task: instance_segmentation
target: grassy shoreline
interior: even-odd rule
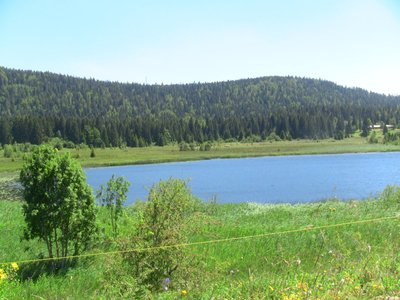
[[[171,145],[162,147],[154,146],[142,148],[113,148],[95,149],[95,157],[90,157],[91,149],[66,149],[61,151],[70,151],[72,156],[78,160],[83,167],[100,167],[124,165],[161,163],[214,159],[222,159],[252,157],[272,156],[295,155],[330,154],[355,153],[382,152],[387,152],[400,151],[400,146],[380,144],[369,144],[365,138],[357,137],[353,137],[339,141],[331,139],[321,140],[302,140],[271,142],[249,143],[215,143],[210,151],[179,151],[178,145]],[[16,172],[21,168],[23,160],[22,154],[12,159],[4,157],[2,151],[0,151],[0,173],[9,172]]]

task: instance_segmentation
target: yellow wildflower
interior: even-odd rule
[[[181,293],[181,295],[185,297],[186,295],[187,297],[188,292],[186,290],[182,290]]]
[[[373,288],[376,289],[382,289],[382,286],[379,284],[373,284]]]
[[[3,269],[0,269],[0,280],[7,279],[7,275]]]
[[[300,282],[297,284],[297,288],[300,289],[301,289],[305,292],[309,291],[308,290],[308,285],[305,281],[305,283]]]
[[[269,289],[272,291],[274,291],[274,288],[270,285],[269,284]]]
[[[11,263],[12,268],[17,271],[18,269],[19,271],[19,267],[17,263],[16,262],[12,262],[14,263]]]
[[[287,295],[283,296],[283,300],[300,300],[301,298],[295,294],[289,294],[291,295]]]

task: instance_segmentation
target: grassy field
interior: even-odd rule
[[[263,156],[284,155],[319,154],[370,152],[400,151],[400,146],[393,145],[377,144],[369,144],[365,138],[357,137],[353,137],[338,141],[331,139],[317,141],[315,140],[300,140],[271,142],[249,143],[216,143],[210,151],[179,151],[178,145],[173,145],[161,147],[154,146],[143,148],[115,148],[95,149],[95,157],[90,157],[91,150],[89,148],[77,150],[75,149],[62,151],[70,151],[73,157],[78,159],[82,166],[86,167],[152,163],[177,161],[198,160],[217,158],[231,158]],[[17,155],[13,158],[5,158],[1,150],[0,152],[0,172],[12,172],[20,169],[23,161],[23,154]]]
[[[390,296],[400,296],[400,222],[400,191],[395,188],[389,189],[378,199],[342,202],[337,200],[299,205],[265,205],[250,203],[230,205],[205,204],[195,211],[187,228],[190,242],[204,241],[269,233],[283,232],[275,235],[185,247],[189,263],[186,269],[180,270],[178,278],[171,276],[171,285],[168,291],[159,290],[142,297],[152,299],[363,299],[386,299]],[[19,264],[17,274],[14,279],[0,281],[0,299],[88,299],[135,298],[133,279],[123,273],[118,263],[119,253],[108,256],[102,255],[78,260],[76,266],[62,273],[56,274],[46,273],[40,263]],[[23,230],[23,220],[20,201],[0,201],[0,263],[41,257],[45,252],[43,243],[21,241]],[[136,206],[125,208],[125,215],[121,223],[122,237],[132,231],[132,225],[137,221]],[[399,218],[341,226],[312,229],[321,226],[392,216]],[[92,252],[101,252],[110,249],[100,242]],[[102,210],[99,210],[99,225],[103,225]],[[305,229],[297,232],[284,232],[298,229]]]

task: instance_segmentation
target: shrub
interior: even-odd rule
[[[185,264],[185,253],[182,248],[168,247],[169,246],[184,243],[188,240],[183,231],[187,219],[196,202],[190,192],[185,181],[174,179],[170,179],[167,181],[161,181],[156,185],[151,188],[147,201],[142,205],[140,222],[137,229],[137,234],[128,241],[122,245],[124,250],[135,248],[145,249],[151,248],[155,250],[148,251],[128,252],[124,254],[124,260],[128,262],[132,271],[132,275],[136,278],[140,278],[140,283],[145,286],[149,286],[153,290],[158,290],[162,288],[163,279],[171,278],[178,269]]]
[[[5,146],[4,144],[4,157],[9,158],[11,158],[13,155],[14,149],[13,151],[13,146],[11,145],[6,144]]]
[[[179,150],[182,151],[186,151],[190,150],[189,146],[186,142],[183,142],[179,143]]]
[[[371,135],[369,136],[368,141],[371,145],[372,144],[378,143],[378,140],[377,135],[375,131],[372,131]]]
[[[200,146],[199,150],[202,151],[210,151],[212,147],[212,146],[211,142],[204,142],[206,143],[202,143]]]
[[[266,140],[271,142],[274,141],[281,141],[281,139],[274,131],[272,132],[271,132],[269,136],[266,139]]]

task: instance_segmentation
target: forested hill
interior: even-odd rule
[[[400,115],[400,97],[387,96],[356,89],[345,88],[328,81],[291,77],[269,77],[212,83],[201,83],[170,85],[150,85],[118,83],[76,78],[52,73],[14,70],[0,67],[0,143],[24,142],[41,143],[47,138],[57,136],[75,143],[85,143],[95,146],[117,146],[124,144],[131,146],[141,146],[155,143],[161,145],[174,141],[198,142],[226,139],[264,138],[277,135],[284,139],[297,138],[322,138],[331,137],[342,138],[358,129],[366,128],[367,124],[380,122],[397,126]]]

